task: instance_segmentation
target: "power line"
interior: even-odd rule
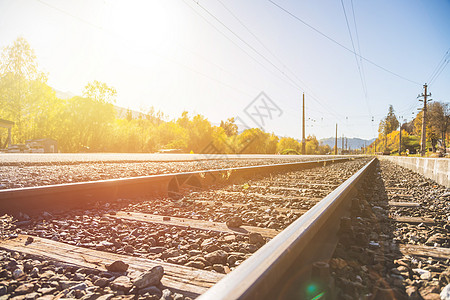
[[[355,59],[357,65],[358,71],[362,86],[364,94],[367,95],[365,88],[364,80],[363,80],[361,71],[358,59],[358,56],[356,55],[356,51],[353,39],[352,34],[348,20],[347,14],[345,8],[343,0],[341,0],[341,3],[348,31],[350,38]]]
[[[300,18],[289,11],[275,2],[271,0],[267,0],[275,6],[303,24],[317,33],[344,49],[352,53],[353,53],[362,59],[375,66],[393,75],[409,82],[413,83],[417,85],[421,85],[421,84],[415,81],[409,79],[392,71],[356,53],[344,45],[340,43],[334,39],[320,31]]]
[[[341,3],[343,10],[346,22],[347,27],[349,34],[352,46],[354,53],[355,60],[357,65],[358,71],[362,86],[366,103],[368,108],[369,114],[371,114],[371,111],[369,103],[367,97],[367,89],[365,79],[363,76],[358,57],[356,54],[356,50],[349,23],[343,0],[341,0]],[[355,21],[355,19],[354,10],[353,15]],[[356,20],[355,22],[355,29],[356,27]]]
[[[307,88],[306,84],[287,66],[284,63],[281,59],[279,59],[277,55],[276,55],[264,44],[260,38],[250,30],[248,26],[246,26],[244,22],[239,19],[235,13],[224,4],[222,0],[216,0],[240,23],[256,40],[257,40],[259,44],[275,58],[282,66],[284,68],[288,71],[302,84]]]
[[[186,2],[188,0],[183,0],[185,3],[187,5],[198,15],[221,34],[229,40],[240,49],[244,52],[250,57],[274,75],[295,88],[301,90],[306,90],[300,86],[291,78],[277,66],[260,53],[252,46],[242,38],[239,36],[225,24],[221,21],[204,7],[197,2],[193,1],[205,11],[218,22],[235,36],[250,48],[254,51],[261,56],[273,66],[286,77],[291,81],[291,83],[284,80],[278,76],[262,64],[241,47],[232,40],[207,19],[199,13],[194,9]],[[307,95],[310,95],[312,99],[329,112],[329,114],[333,115],[338,118],[342,118],[332,111],[311,93],[307,93]]]
[[[204,11],[211,17],[219,23],[224,27],[233,35],[237,38],[243,43],[257,54],[264,60],[276,69],[288,79],[296,88],[301,89],[303,89],[282,70],[264,55],[242,38],[224,23],[207,9],[198,2],[199,1],[191,0],[193,1]]]
[[[450,56],[450,48],[449,48],[444,55],[433,72],[428,81],[429,82],[428,86],[429,86],[438,78],[449,62]]]
[[[352,46],[356,62],[361,83],[364,95],[364,99],[370,116],[372,113],[369,100],[368,99],[368,95],[367,84],[363,70],[363,63],[361,57],[361,50],[358,33],[355,13],[353,3],[353,1],[351,0],[351,5],[354,24],[355,30],[358,46],[358,52],[356,51],[354,42],[347,15],[345,7],[343,0],[341,0],[341,4],[343,9],[344,15]],[[372,133],[375,134],[375,129],[373,123],[371,123]],[[355,54],[358,53],[358,55]]]
[[[357,42],[358,50],[358,52],[361,56],[361,49],[360,44],[358,31],[357,26],[356,18],[354,9],[353,0],[351,0],[351,5],[353,18],[355,29],[356,38]],[[359,57],[361,68],[361,69],[363,73],[364,79],[365,77],[364,70],[361,57]],[[367,91],[367,86],[366,89]]]

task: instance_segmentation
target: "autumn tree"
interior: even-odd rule
[[[306,154],[314,154],[318,153],[319,147],[319,143],[316,137],[314,136],[308,136],[306,140],[306,147],[305,145],[306,150]]]
[[[270,135],[266,133],[259,128],[252,128],[244,130],[241,134],[238,135],[239,153],[250,154],[262,154],[266,153],[267,140]]]
[[[299,142],[293,138],[289,137],[284,137],[280,139],[277,145],[277,152],[282,154],[288,152],[292,153],[296,153],[298,154],[301,148],[301,146]]]
[[[235,123],[235,118],[229,118],[225,121],[221,121],[220,123],[220,127],[221,127],[224,129],[225,133],[228,137],[232,136],[237,135],[238,131],[238,127]]]
[[[435,146],[437,142],[437,139],[441,139],[443,148],[445,153],[446,146],[445,142],[447,133],[450,127],[450,110],[449,103],[433,102],[429,104],[428,112],[429,110],[429,117],[430,129],[432,134],[432,138],[436,138],[436,143],[432,142],[433,150],[435,150]]]
[[[394,131],[395,130],[399,127],[399,122],[394,112],[393,106],[391,105],[390,104],[387,116],[382,120],[381,121],[379,127],[379,132],[382,137],[384,137],[384,143],[386,149],[387,147],[387,135]]]
[[[95,80],[93,81],[88,83],[85,87],[83,93],[83,97],[91,99],[99,103],[115,103],[116,99],[117,93],[116,89],[107,85],[106,83]]]

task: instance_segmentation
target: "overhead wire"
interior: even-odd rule
[[[361,49],[358,30],[355,13],[354,9],[353,0],[350,0],[351,4],[353,20],[355,29],[355,32],[358,49],[358,53],[361,55]],[[364,79],[365,77],[364,66],[362,62],[361,56],[360,55],[359,57],[361,69],[363,76]],[[367,91],[367,84],[366,86],[366,93]]]
[[[356,51],[354,42],[348,19],[345,7],[343,0],[341,0],[341,3],[345,19],[347,27],[351,42],[354,55],[358,70],[359,75],[361,82],[362,88],[365,95],[367,95],[365,84],[363,79],[361,70],[359,62],[358,57],[356,54]]]
[[[199,7],[204,11],[211,17],[219,23],[225,28],[234,36],[248,47],[265,61],[268,63],[286,77],[296,88],[301,89],[303,89],[291,78],[281,69],[263,54],[250,44],[241,37],[228,26],[212,13],[198,1],[194,0],[191,0]],[[221,31],[220,32],[223,34]]]
[[[361,83],[364,95],[364,98],[368,109],[369,115],[372,115],[369,102],[367,96],[368,96],[366,84],[365,79],[363,76],[362,71],[360,66],[360,62],[356,53],[355,45],[349,23],[345,7],[343,0],[341,0],[341,3],[346,23],[351,42],[354,55],[358,70],[359,76]],[[354,14],[354,10],[351,11],[353,11],[353,15],[355,28],[356,28],[356,19]]]
[[[221,32],[221,31],[189,5],[193,10],[212,26],[221,33],[229,40],[243,51],[259,64],[275,76],[292,86],[301,90],[305,89],[300,86],[289,76],[282,70],[248,43],[231,30],[231,29],[213,15],[197,2],[195,3],[198,5],[226,28],[234,35],[256,53],[285,76],[290,81],[287,81],[279,76],[262,64],[230,38]],[[234,90],[249,96],[254,96],[242,90],[202,72],[196,70],[191,67],[173,59],[165,56],[151,49],[147,49],[152,51],[155,55],[189,70],[194,73]],[[117,36],[117,33],[110,32],[104,28],[59,8],[52,5],[42,0],[36,0],[40,3],[58,11],[90,26],[110,34]],[[330,113],[339,119],[344,117],[331,111],[316,97],[312,93],[306,92],[311,98]],[[263,46],[271,54],[300,82],[304,84],[296,75],[295,73],[290,70],[265,46],[263,44],[255,35],[251,33]],[[245,27],[244,22],[239,22]],[[361,58],[363,56],[357,56]]]
[[[297,75],[287,67],[285,65],[267,46],[265,46],[263,42],[229,9],[222,1],[218,0],[227,11],[248,31],[271,55],[297,79],[300,83],[304,85],[303,87],[299,85],[282,70],[266,57],[256,50],[256,48],[251,45],[231,29],[223,22],[203,6],[198,1],[192,0],[200,7],[209,15],[222,25],[236,37],[254,51],[262,57],[273,66],[286,77],[300,90],[309,90],[309,92],[305,91],[311,98],[325,109],[331,114],[337,116],[335,117],[341,118],[337,114],[324,105]],[[217,30],[219,29],[209,22],[207,22]],[[224,34],[220,30],[219,31],[223,36]],[[237,46],[243,51],[242,47]],[[207,20],[201,15],[200,15],[203,19]]]
[[[370,105],[370,102],[368,98],[367,82],[365,76],[362,59],[361,50],[358,31],[357,27],[356,16],[353,3],[353,0],[351,0],[351,7],[356,38],[357,42],[358,50],[356,51],[354,42],[351,29],[350,28],[348,19],[345,7],[343,0],[341,0],[341,4],[343,9],[344,14],[348,31],[350,36],[351,41],[353,50],[355,52],[355,59],[357,64],[359,76],[360,78],[364,94],[364,97],[366,104],[368,110],[369,116],[373,116]],[[373,134],[375,135],[375,130],[373,122],[370,122]],[[357,51],[358,55],[356,55]]]
[[[248,26],[246,26],[244,22],[230,9],[220,0],[217,0],[233,17],[235,19],[246,29],[246,31],[250,33],[255,39],[267,52],[271,54],[273,58],[279,62],[282,66],[285,69],[292,75],[303,85],[303,89],[308,89],[306,83],[297,76],[276,54],[267,47],[257,35],[252,32]]]
[[[154,50],[147,47],[144,49],[151,51],[155,55],[168,61],[172,63],[180,66],[190,71],[210,80],[218,83],[233,90],[237,91],[242,94],[253,97],[254,95],[242,90],[219,79],[213,77],[205,73],[199,71],[185,64],[166,56],[159,53]],[[118,37],[124,40],[127,38],[114,32],[112,32],[104,28],[86,20],[66,11],[48,3],[42,0],[35,0],[40,3],[59,12],[69,16],[94,28],[104,32],[111,35]]]
[[[335,44],[348,51],[355,54],[362,59],[367,62],[376,67],[397,77],[409,82],[417,85],[421,85],[421,84],[413,80],[407,78],[384,67],[363,56],[360,55],[336,40],[327,35],[306,22],[277,3],[272,0],[268,0],[268,1],[281,10],[314,31]]]
[[[450,48],[449,48],[444,55],[434,70],[430,77],[428,81],[428,85],[430,86],[440,75],[443,71],[449,62],[450,58]]]

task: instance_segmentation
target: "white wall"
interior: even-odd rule
[[[401,166],[405,167],[418,173],[437,182],[438,183],[447,187],[450,187],[450,174],[449,163],[450,159],[444,158],[431,158],[411,157],[389,156],[377,156],[381,160],[386,160],[394,162]]]

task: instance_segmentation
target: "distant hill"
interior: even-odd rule
[[[365,145],[367,146],[374,142],[375,138],[370,139],[368,140],[357,138],[348,138],[348,147],[351,149],[359,149]],[[320,138],[319,143],[326,145],[328,145],[332,148],[333,148],[335,144],[335,140],[334,136],[329,138],[321,139]],[[342,148],[342,141],[340,136],[338,139],[338,148]]]

